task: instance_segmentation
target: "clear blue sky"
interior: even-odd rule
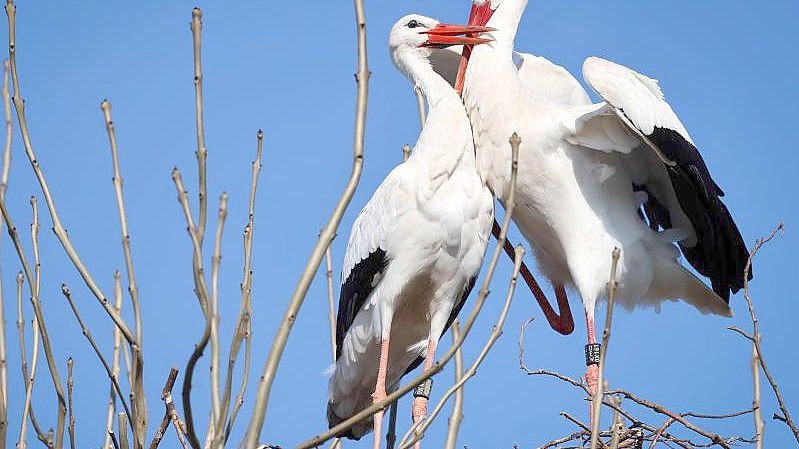
[[[24,1],[18,8],[18,59],[33,141],[71,237],[104,290],[111,293],[113,269],[123,269],[109,151],[98,103],[105,97],[113,101],[133,246],[145,320],[146,375],[151,420],[161,419],[159,393],[171,364],[183,366],[201,330],[201,316],[192,289],[190,243],[169,174],[174,165],[182,169],[196,210],[196,178],[191,39],[188,25],[192,2],[62,4]],[[764,334],[763,347],[787,401],[799,415],[796,350],[792,333],[799,307],[793,287],[797,271],[790,255],[799,252],[795,139],[798,59],[796,22],[799,6],[796,2],[572,2],[532,1],[518,33],[517,48],[545,56],[578,74],[585,56],[604,56],[661,80],[663,90],[700,147],[749,244],[784,220],[788,232],[760,254],[752,287]],[[254,253],[254,353],[251,386],[255,384],[280,316],[313,244],[349,173],[354,105],[355,32],[351,2],[256,2],[243,4],[204,2],[204,73],[211,212],[223,189],[231,197],[220,290],[224,335],[229,335],[238,305],[241,270],[241,232],[246,221],[246,199],[257,128],[265,129],[265,161],[257,202]],[[682,304],[666,304],[661,312],[617,313],[607,369],[611,385],[626,388],[678,411],[725,412],[747,408],[751,403],[750,346],[725,326],[751,327],[741,294],[731,301],[736,318],[703,317]],[[466,390],[465,418],[459,442],[473,448],[532,447],[573,430],[557,413],[564,410],[585,419],[586,409],[578,392],[551,379],[525,377],[517,368],[517,328],[530,315],[538,319],[527,335],[527,364],[577,376],[583,371],[584,323],[574,300],[577,330],[567,338],[550,332],[527,291],[519,289],[504,334]],[[414,142],[418,133],[415,101],[408,83],[392,66],[387,51],[387,31],[398,17],[414,11],[455,23],[466,19],[469,2],[366,1],[371,77],[364,175],[333,248],[337,273],[352,219],[384,176],[401,159],[401,145]],[[50,218],[42,213],[42,291],[45,313],[63,374],[67,356],[75,357],[78,446],[95,447],[101,445],[108,381],[60,296],[60,283],[67,282],[103,348],[110,348],[110,325],[49,231]],[[330,362],[324,280],[321,270],[301,311],[276,380],[263,435],[264,441],[289,447],[325,429],[326,379],[322,373]],[[14,275],[20,265],[7,237],[3,237],[1,258],[10,359],[10,445],[16,438],[22,399],[15,328]],[[40,194],[16,133],[8,203],[20,232],[30,223],[28,196]],[[511,264],[503,260],[487,306],[465,348],[467,363],[473,359],[497,315]],[[769,389],[763,389],[767,447],[788,447],[792,440],[783,424],[768,419],[777,408]],[[42,422],[54,426],[54,396],[49,390],[45,364],[41,363],[34,404]],[[208,402],[206,357],[195,378],[195,409],[204,421]],[[751,416],[712,426],[725,434],[752,435]],[[443,441],[444,419],[430,430],[427,448]],[[238,437],[249,417],[253,388],[235,430]],[[449,369],[438,378],[434,398],[439,397],[452,375]],[[400,412],[401,432],[410,419],[406,400]],[[346,447],[370,447],[370,438]],[[162,447],[178,446],[171,433]]]

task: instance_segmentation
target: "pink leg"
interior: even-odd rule
[[[586,318],[588,339],[588,343],[586,346],[586,374],[585,376],[589,391],[593,397],[597,387],[598,377],[599,346],[596,339],[593,313],[589,315],[589,314],[586,310]],[[589,411],[592,412],[592,408],[589,404]]]
[[[386,381],[389,347],[389,339],[381,340],[379,366],[375,390],[373,394],[373,403],[379,402],[386,398]],[[382,420],[385,411],[381,409],[373,415],[374,449],[380,449],[381,443]]]
[[[428,398],[423,396],[416,396],[413,401],[412,412],[412,418],[414,423],[416,423],[427,415],[427,408]],[[432,366],[435,359],[435,353],[437,345],[437,339],[430,338],[428,344],[424,365],[424,371],[427,372]],[[420,449],[420,442],[416,442],[413,449]]]

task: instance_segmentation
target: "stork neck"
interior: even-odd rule
[[[527,0],[503,0],[496,10],[486,25],[497,29],[491,35],[495,41],[491,46],[502,50],[512,51],[515,38],[521,18],[528,2]]]
[[[408,75],[413,84],[419,87],[427,100],[431,114],[438,103],[446,100],[461,103],[458,96],[446,80],[436,73],[428,60],[418,55],[414,54],[406,60]]]

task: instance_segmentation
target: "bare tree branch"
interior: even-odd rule
[[[255,202],[258,180],[262,166],[263,132],[258,129],[257,136],[257,147],[256,156],[252,163],[248,216],[248,220],[244,230],[244,258],[243,277],[241,285],[241,294],[240,307],[228,356],[228,363],[222,409],[224,414],[218,424],[218,433],[224,432],[224,442],[227,442],[239,411],[243,403],[248,381],[251,359],[252,272],[252,247],[254,231],[254,224]],[[240,385],[229,419],[226,415],[230,407],[232,383],[235,365],[242,341],[245,343],[244,363]]]
[[[449,398],[457,391],[461,390],[464,384],[476,374],[477,369],[483,361],[497,340],[501,335],[504,324],[515,290],[519,271],[524,253],[523,246],[517,246],[515,250],[514,266],[503,308],[496,322],[488,339],[475,360],[469,368],[458,381],[447,390],[431,413],[415,425],[406,434],[401,441],[400,446],[401,449],[407,449],[415,443],[423,438],[426,431],[441,411]]]
[[[112,370],[95,341],[90,331],[83,321],[79,312],[72,299],[70,291],[66,284],[62,284],[62,294],[66,299],[81,329],[82,333],[87,340],[105,369],[107,375],[112,382],[122,405],[127,416],[131,417],[131,412],[124,398],[124,394],[114,375]],[[134,443],[136,447],[140,447],[135,430],[132,428],[134,439]],[[128,419],[132,427],[133,421]]]
[[[114,418],[116,413],[116,391],[112,381],[110,385],[109,399],[107,407],[106,424],[106,435],[103,449],[111,449]],[[120,355],[121,335],[118,328],[114,325],[113,330],[113,340],[114,342],[112,354],[112,374],[119,382],[120,362]],[[122,303],[122,291],[120,275],[119,271],[114,271],[114,288],[115,308],[117,313],[121,313]]]
[[[9,45],[10,63],[14,92],[13,100],[26,153],[43,194],[53,223],[53,231],[73,264],[90,290],[99,302],[108,315],[121,330],[124,337],[131,345],[136,344],[135,337],[120,315],[115,312],[111,303],[98,286],[83,263],[71,242],[57,212],[55,203],[32,145],[25,115],[25,104],[22,94],[17,73],[15,37],[15,6],[12,0],[7,0],[6,9],[9,26]],[[59,414],[66,409],[63,399],[63,388],[59,379],[56,383],[61,391],[61,403],[59,407]],[[49,342],[42,331],[43,344],[45,348]],[[63,440],[57,439],[57,443],[63,443]],[[58,427],[63,428],[63,421]],[[57,432],[63,435],[63,430]]]
[[[751,264],[753,259],[762,247],[773,239],[780,232],[784,231],[784,224],[780,223],[766,238],[758,239],[750,253],[750,256],[745,267],[744,286],[744,295],[753,325],[753,333],[749,339],[753,341],[754,349],[756,353],[756,357],[774,393],[777,400],[784,419],[780,420],[789,427],[793,434],[798,444],[799,442],[799,430],[793,420],[781,394],[777,383],[770,371],[764,357],[760,342],[759,322],[756,315],[752,299],[750,294],[748,277],[751,270]],[[742,335],[747,335],[741,331]]]
[[[6,447],[6,441],[8,421],[7,419],[8,405],[7,360],[7,346],[2,283],[0,281],[0,447]],[[9,65],[8,60],[3,60],[3,73],[2,96],[5,114],[5,123],[6,129],[5,146],[2,155],[3,164],[2,173],[0,177],[0,199],[5,200],[5,194],[7,189],[8,179],[11,163],[12,123],[11,119],[10,98],[8,86],[9,78]],[[2,232],[3,221],[0,219],[0,232]]]
[[[376,402],[321,434],[300,444],[296,449],[309,449],[320,445],[326,441],[340,434],[355,424],[367,419],[377,412],[409,392],[429,378],[439,373],[462,345],[469,333],[489,293],[488,287],[493,277],[497,262],[501,253],[515,204],[515,190],[518,167],[518,149],[521,141],[518,136],[515,132],[509,140],[512,148],[512,167],[505,214],[497,245],[490,260],[480,291],[473,307],[465,322],[461,336],[446,353],[428,369],[408,383],[400,387],[385,397],[382,401]]]
[[[205,142],[203,115],[203,98],[202,84],[203,78],[202,71],[201,48],[202,13],[201,8],[195,7],[192,11],[191,28],[193,44],[194,66],[195,108],[197,135],[197,149],[196,154],[198,165],[199,191],[199,214],[197,230],[198,240],[202,244],[205,232],[207,211],[207,191],[206,168],[207,150]]]
[[[447,436],[444,445],[444,449],[456,449],[458,435],[463,417],[464,389],[461,388],[456,391],[450,416],[448,422]],[[462,349],[459,347],[455,354],[455,383],[459,382],[464,375]],[[452,322],[451,330],[453,342],[457,340],[460,334],[460,324],[457,318]]]
[[[224,437],[221,433],[222,427],[219,421],[224,422],[225,418],[222,414],[222,407],[220,395],[220,351],[219,328],[218,281],[222,255],[221,251],[222,239],[227,212],[227,195],[224,191],[220,197],[217,224],[212,262],[211,289],[211,306],[210,315],[211,329],[210,340],[211,348],[210,373],[211,407],[210,418],[206,438],[206,447],[220,447]]]
[[[120,167],[114,123],[112,119],[112,106],[108,100],[103,100],[101,107],[108,136],[111,151],[113,171],[113,182],[120,224],[122,246],[126,269],[129,293],[133,310],[136,344],[131,346],[133,354],[132,363],[133,378],[131,380],[131,406],[135,421],[131,423],[137,437],[136,441],[143,442],[146,437],[147,417],[147,407],[144,386],[142,345],[143,341],[141,311],[133,261],[127,222],[127,217],[123,193],[123,182]]]
[[[18,332],[18,336],[20,351],[21,371],[23,382],[23,386],[27,392],[30,377],[28,372],[27,355],[24,332],[24,321],[22,301],[23,279],[23,274],[19,271],[16,277],[17,307],[17,319],[16,324]],[[38,439],[48,448],[53,447],[53,442],[42,430],[36,418],[32,404],[30,405],[30,419]],[[34,335],[38,337],[38,327],[34,318],[33,325],[37,328]]]
[[[257,445],[266,414],[272,384],[289,335],[308,290],[326,250],[335,236],[338,226],[359,182],[363,164],[364,138],[368,90],[368,80],[370,73],[368,67],[366,43],[366,21],[363,0],[354,0],[357,29],[358,51],[358,70],[356,74],[357,87],[356,114],[354,130],[353,163],[350,178],[331,216],[323,229],[291,297],[266,361],[260,377],[252,414],[243,445],[247,449],[254,449]]]
[[[67,383],[68,405],[68,431],[70,446],[71,449],[76,449],[75,440],[75,419],[74,412],[73,389],[74,384],[73,379],[73,367],[74,363],[72,357],[69,357],[67,361]]]
[[[33,275],[23,249],[16,229],[7,210],[4,199],[0,198],[0,206],[8,231],[26,275],[31,292],[31,300],[38,329],[41,336],[47,362],[58,400],[58,421],[56,446],[60,441],[63,447],[63,435],[66,416],[66,403],[57,366],[52,352],[52,348],[44,319],[39,296],[38,279],[38,267],[36,277]],[[36,265],[39,266],[38,247],[38,213],[35,198],[31,197],[31,202],[33,209],[34,223],[32,227],[33,246]],[[7,5],[7,12],[10,7]],[[38,431],[36,435],[41,435]]]
[[[599,427],[601,404],[603,400],[604,374],[604,368],[611,329],[614,299],[617,284],[616,277],[617,266],[620,255],[620,249],[614,248],[612,252],[612,264],[607,289],[608,293],[605,324],[602,339],[602,345],[600,351],[600,359],[598,369],[598,376],[596,390],[591,405],[592,409],[591,418],[591,432],[590,449],[596,449],[599,435]]]
[[[178,367],[172,367],[169,374],[166,382],[163,388],[161,397],[165,404],[165,411],[164,416],[150,444],[149,449],[157,449],[171,421],[176,431],[177,436],[184,449],[188,447],[186,443],[180,421],[177,415],[171,395],[172,390],[178,374]]]
[[[187,363],[182,389],[182,398],[186,422],[188,441],[194,449],[200,449],[200,444],[194,428],[191,400],[191,386],[194,370],[199,359],[202,355],[210,339],[212,314],[209,295],[205,280],[202,253],[202,247],[193,218],[190,211],[187,192],[184,186],[179,169],[175,168],[172,173],[172,178],[175,184],[179,201],[187,223],[187,229],[193,245],[193,256],[192,263],[195,292],[206,320],[202,336],[196,345]]]
[[[32,393],[35,381],[36,370],[38,363],[39,339],[39,327],[37,322],[37,318],[34,317],[32,325],[33,337],[33,342],[29,377],[26,379],[25,386],[26,386],[25,397],[18,441],[17,446],[18,449],[26,449],[27,422],[31,407]],[[18,300],[18,327],[20,336],[21,358],[24,360],[26,356],[24,345],[24,321],[22,309],[22,301]],[[18,280],[22,277],[18,275]]]

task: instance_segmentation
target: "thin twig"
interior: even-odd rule
[[[70,240],[57,212],[55,203],[33,148],[25,114],[25,102],[22,96],[16,65],[15,26],[15,8],[13,0],[7,0],[6,9],[9,26],[9,45],[10,63],[14,92],[13,100],[26,153],[43,194],[53,223],[53,231],[73,264],[90,290],[108,315],[121,330],[126,340],[131,344],[135,344],[135,336],[119,314],[115,312],[111,303],[98,286],[86,268]],[[59,404],[59,414],[62,407],[65,412],[65,405]],[[46,339],[43,331],[42,336],[44,345]],[[63,390],[59,378],[59,389]],[[57,440],[58,444],[64,440]],[[58,432],[63,434],[63,429]]]
[[[357,90],[352,172],[345,188],[331,216],[323,229],[291,297],[275,337],[260,377],[252,413],[243,445],[246,449],[254,449],[257,445],[266,414],[272,384],[289,335],[308,290],[326,250],[332,242],[344,213],[352,198],[359,181],[363,166],[364,142],[368,89],[368,80],[370,73],[368,67],[366,41],[366,21],[363,0],[354,0],[357,30],[358,52],[358,69],[356,74]]]
[[[29,376],[26,380],[26,387],[24,404],[17,447],[19,449],[25,449],[26,445],[27,422],[31,407],[32,392],[34,387],[36,370],[38,363],[39,339],[39,327],[34,317],[32,325],[33,341]],[[26,355],[24,351],[24,328],[19,324],[20,342],[22,351],[20,356],[24,359]],[[24,323],[22,313],[22,302],[18,300],[18,323]]]
[[[764,426],[764,422],[762,418],[761,401],[761,383],[759,365],[758,354],[757,349],[753,342],[752,349],[752,358],[750,363],[753,381],[753,416],[755,431],[756,449],[763,449]]]
[[[667,420],[657,431],[655,434],[649,447],[651,449],[655,448],[655,446],[657,442],[660,437],[671,424],[675,422],[675,419],[670,417]]]
[[[202,88],[203,76],[202,71],[201,48],[202,13],[201,8],[195,7],[192,11],[192,16],[190,26],[192,34],[194,63],[195,109],[197,136],[197,145],[196,156],[198,164],[199,192],[199,211],[197,231],[198,239],[202,245],[205,231],[207,211],[207,191],[206,168],[207,150],[205,142],[203,115],[203,93]]]
[[[67,383],[68,405],[68,432],[71,449],[76,449],[75,440],[75,421],[74,410],[73,389],[74,385],[73,378],[73,367],[74,363],[72,357],[69,357],[67,361]]]
[[[336,359],[336,327],[337,323],[335,309],[335,298],[333,283],[333,277],[332,260],[330,247],[329,245],[325,252],[327,289],[328,316],[331,350],[333,362],[335,363]]]
[[[129,421],[132,425],[133,421],[130,420],[131,412],[124,398],[124,394],[119,384],[113,374],[113,372],[106,360],[88,328],[85,324],[71,296],[71,293],[66,284],[62,284],[62,294],[66,299],[81,329],[82,333],[87,340],[105,369],[107,375],[112,382]],[[136,435],[134,430],[134,442],[136,439]],[[140,445],[136,444],[137,448]]]
[[[128,283],[128,289],[133,310],[136,345],[131,346],[134,356],[132,360],[133,379],[131,379],[131,404],[133,415],[137,421],[132,422],[137,441],[143,442],[145,437],[147,422],[147,412],[146,397],[144,389],[142,343],[143,341],[141,311],[130,242],[130,235],[128,230],[126,210],[123,193],[123,181],[120,168],[119,157],[111,104],[107,99],[100,104],[110,144],[113,170],[113,183],[120,223],[121,239]]]
[[[617,266],[620,255],[620,249],[614,248],[612,252],[612,262],[609,281],[607,289],[608,293],[605,325],[602,338],[602,345],[600,351],[600,359],[598,369],[598,378],[595,392],[592,397],[591,430],[590,449],[597,449],[599,434],[599,426],[601,405],[603,398],[603,393],[604,367],[606,360],[606,356],[611,330],[614,299],[617,284],[616,277]]]
[[[41,167],[34,151],[25,114],[25,103],[21,91],[16,62],[16,10],[13,0],[7,0],[6,7],[6,13],[8,18],[9,44],[9,56],[14,94],[13,99],[25,151],[44,196],[53,225],[53,231],[73,264],[90,290],[108,315],[121,330],[127,342],[132,345],[136,344],[134,335],[122,318],[113,308],[110,302],[96,283],[80,258],[69,238],[57,212],[55,203]],[[62,447],[66,409],[62,384],[54,363],[49,362],[51,358],[48,354],[50,341],[41,314],[41,310],[33,309],[37,315],[43,344],[48,361],[48,365],[58,398],[58,421],[56,431],[56,446]],[[4,201],[0,201],[7,226],[11,227],[5,207]],[[25,259],[17,241],[16,245],[20,258]],[[26,269],[26,275],[30,281],[29,270]],[[34,296],[38,299],[38,290]]]
[[[211,359],[209,364],[210,374],[211,404],[210,419],[206,439],[206,447],[220,447],[224,437],[221,433],[223,425],[219,422],[224,420],[220,395],[220,352],[219,329],[219,312],[218,281],[222,255],[221,250],[224,226],[227,215],[227,195],[224,191],[220,197],[213,255],[212,260],[211,289],[211,333],[210,337]]]
[[[6,447],[6,441],[8,421],[7,417],[8,409],[7,357],[7,346],[2,283],[0,281],[0,447]],[[4,201],[7,188],[11,162],[12,127],[9,90],[8,86],[9,78],[9,65],[8,60],[3,60],[3,69],[2,97],[5,115],[5,146],[2,154],[3,166],[0,178],[0,200]],[[0,233],[4,222],[0,219]]]
[[[753,331],[751,339],[753,343],[760,366],[768,381],[774,393],[783,416],[782,421],[789,427],[793,434],[798,444],[799,442],[799,429],[794,422],[784,401],[776,381],[770,371],[764,357],[760,342],[759,322],[757,317],[755,311],[749,288],[749,276],[753,259],[763,245],[771,241],[779,232],[784,231],[784,224],[780,223],[766,238],[757,240],[752,250],[745,266],[744,275],[744,295],[753,325]]]
[[[252,248],[254,228],[255,201],[258,181],[262,165],[263,135],[262,129],[257,131],[257,149],[255,158],[252,162],[248,215],[247,223],[244,229],[244,262],[241,289],[240,307],[228,356],[228,363],[222,409],[223,415],[218,425],[218,433],[224,432],[224,443],[228,440],[231,431],[243,402],[247,386],[251,360],[251,345],[252,325],[251,321],[252,307]],[[231,398],[232,378],[236,361],[243,340],[245,344],[244,363],[240,386],[229,419],[225,416],[229,410]]]
[[[188,195],[183,183],[180,172],[176,167],[172,173],[172,178],[175,184],[180,205],[187,223],[187,230],[190,236],[193,247],[192,267],[196,295],[206,320],[202,336],[196,345],[187,363],[182,388],[182,399],[187,429],[187,437],[193,449],[200,449],[200,444],[194,428],[191,400],[191,387],[194,370],[210,339],[211,331],[212,312],[210,308],[210,297],[206,286],[202,254],[202,248],[194,221],[189,208]]]
[[[326,441],[342,433],[353,425],[371,417],[376,412],[383,409],[389,404],[396,401],[429,378],[439,373],[454,356],[455,352],[460,348],[470,331],[489,293],[488,287],[493,277],[497,262],[501,253],[515,204],[515,190],[518,167],[518,152],[520,140],[515,132],[510,139],[512,150],[512,164],[510,186],[506,203],[506,212],[497,245],[485,273],[482,285],[477,298],[463,327],[461,336],[445,354],[428,369],[409,382],[386,396],[382,401],[376,402],[360,411],[327,431],[299,445],[296,449],[309,449],[320,445]]]
[[[23,386],[27,392],[29,380],[28,364],[26,359],[27,355],[24,332],[23,299],[23,294],[22,294],[24,278],[21,272],[18,272],[16,279],[17,315],[17,319],[16,323],[20,350],[21,371],[23,382]],[[30,405],[30,421],[33,426],[38,439],[49,448],[53,447],[52,441],[48,437],[42,430],[36,418],[32,404]],[[33,321],[35,328],[36,321]],[[38,332],[37,328],[34,332]]]
[[[178,367],[172,367],[162,391],[161,397],[165,404],[165,411],[164,416],[149,446],[149,449],[157,449],[169,425],[170,421],[174,422],[177,435],[183,447],[186,448],[187,446],[177,419],[173,419],[176,414],[171,395],[172,390],[178,374]]]
[[[458,435],[463,416],[464,389],[461,388],[456,391],[450,416],[448,422],[447,435],[443,449],[456,449]],[[464,376],[462,349],[460,347],[455,354],[455,383],[459,382]],[[460,334],[460,326],[458,318],[453,321],[451,328],[452,338],[453,342],[457,340]]]
[[[522,246],[517,246],[515,250],[514,266],[503,308],[496,322],[488,339],[477,357],[469,368],[457,382],[449,388],[441,398],[432,412],[421,421],[421,423],[412,434],[410,431],[402,438],[400,445],[400,449],[407,449],[415,443],[423,438],[426,431],[430,426],[441,411],[449,398],[457,391],[461,390],[464,384],[476,374],[478,368],[485,358],[497,340],[501,336],[505,320],[507,316],[516,286],[519,271],[521,267],[521,262],[524,254],[524,250]]]
[[[116,391],[112,381],[110,387],[106,418],[106,435],[103,449],[111,449],[114,418],[116,413]],[[118,328],[114,325],[113,338],[114,342],[112,356],[112,374],[117,381],[119,380],[120,364],[120,354],[121,336]],[[115,308],[120,314],[122,306],[122,293],[121,280],[119,271],[114,271],[114,286]]]

